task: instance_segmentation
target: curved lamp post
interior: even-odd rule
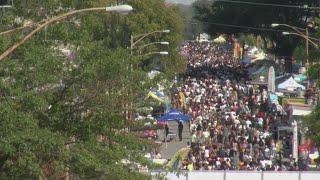
[[[157,30],[155,31],[154,31],[147,33],[136,35],[135,36],[131,35],[131,39],[130,43],[131,53],[132,55],[132,52],[137,43],[138,43],[148,36],[156,33],[170,33],[170,30]],[[136,39],[138,40],[135,40]]]
[[[309,63],[309,59],[308,61],[309,55],[309,42],[311,42],[309,38],[309,34],[308,27],[304,28],[306,29],[298,27],[289,25],[287,24],[282,24],[274,23],[270,25],[272,26],[270,27],[277,27],[282,26],[287,27],[295,31],[297,33],[289,33],[289,34],[287,32],[281,34],[285,35],[289,35],[290,34],[295,35],[302,37],[306,40],[306,67],[308,67]]]
[[[306,31],[307,28],[305,29],[299,27],[293,26],[287,24],[283,24],[273,23],[272,22],[271,27],[277,27],[282,26],[290,28],[297,32],[297,33],[302,34],[304,34],[300,31]]]
[[[33,23],[31,24],[19,27],[12,29],[2,32],[0,32],[0,35],[4,35],[14,32],[18,30],[21,30],[27,27],[32,27],[37,25],[39,23],[35,24],[37,23]],[[42,23],[46,21],[44,21],[39,22]]]
[[[155,44],[168,45],[169,45],[169,42],[151,42],[153,43],[149,43],[142,46],[138,49],[140,51],[147,47],[148,46]]]
[[[288,32],[282,32],[283,35],[295,35],[301,37],[305,39],[315,46],[316,48],[320,48],[319,47],[316,42],[312,41],[314,40],[318,40],[315,38],[307,37],[307,36],[299,34],[300,33]]]
[[[155,54],[166,55],[170,54],[166,51],[161,51],[157,52],[152,52],[145,54],[141,55],[143,56],[151,55]]]
[[[2,60],[10,54],[17,48],[28,40],[34,35],[41,30],[50,24],[67,18],[68,17],[75,15],[79,13],[89,12],[96,11],[117,12],[116,13],[126,14],[133,10],[133,8],[129,5],[119,5],[117,6],[109,7],[105,7],[89,8],[71,11],[61,15],[56,16],[45,21],[43,22],[45,23],[41,24],[35,29],[18,42],[4,52],[0,55],[0,61]]]

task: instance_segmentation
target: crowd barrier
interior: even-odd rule
[[[189,171],[171,172],[158,171],[156,172],[151,172],[152,179],[155,180],[161,179],[176,180],[320,180],[320,171],[263,171],[259,171],[261,172],[255,171],[193,171],[187,172]]]

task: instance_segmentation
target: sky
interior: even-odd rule
[[[194,2],[195,1],[197,0],[166,0],[167,2],[176,3],[187,4],[188,5]]]

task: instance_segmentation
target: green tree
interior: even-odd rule
[[[178,54],[178,48],[181,38],[181,24],[176,7],[167,7],[163,1],[143,0],[133,0],[126,2],[132,5],[135,10],[127,17],[115,14],[98,13],[82,14],[49,26],[17,49],[10,56],[0,63],[0,97],[1,101],[0,110],[2,115],[0,119],[0,179],[35,179],[40,176],[56,179],[64,175],[66,171],[83,179],[143,179],[147,177],[122,164],[121,159],[127,159],[152,167],[152,165],[142,157],[147,141],[139,139],[133,134],[127,131],[128,123],[124,116],[125,111],[134,111],[135,106],[129,109],[124,105],[129,103],[136,104],[145,96],[150,85],[157,83],[146,79],[146,72],[154,66],[160,66],[165,76],[169,78],[184,70],[185,64]],[[17,0],[13,8],[4,10],[0,20],[0,32],[11,28],[18,27],[27,22],[37,22],[74,9],[104,6],[113,2],[104,0],[72,1],[31,1]],[[160,29],[170,29],[172,33],[165,36],[152,36],[145,39],[143,43],[158,41],[168,41],[172,44],[168,48],[170,56],[153,60],[153,56],[130,55],[128,47],[130,35],[148,32]],[[0,47],[1,53],[28,33],[34,27],[27,27],[23,31],[0,37]],[[138,65],[146,61],[152,62],[142,69]],[[154,46],[148,48],[147,51],[157,50]],[[102,141],[97,141],[102,134]]]
[[[318,147],[320,147],[320,136],[319,132],[320,126],[320,106],[318,102],[318,105],[314,108],[312,113],[306,117],[306,118],[303,122],[303,123],[307,130],[307,135],[316,142]],[[319,49],[315,49],[310,52],[309,63],[310,61],[310,66],[308,69],[308,75],[311,79],[315,80],[317,85],[316,90],[319,97],[320,83],[320,74],[319,53]],[[311,36],[315,38],[320,38],[320,29],[318,28],[320,24],[320,20],[319,18],[315,18],[314,23],[313,25],[316,30],[314,34],[314,35]],[[316,43],[320,43],[318,42],[316,41]],[[315,41],[314,38],[313,41]]]
[[[315,141],[318,147],[320,146],[320,135],[319,131],[320,127],[320,106],[318,105],[311,114],[306,117],[303,122],[303,123],[307,130],[307,133],[308,137],[309,137]]]
[[[310,20],[316,16],[317,12],[314,10],[306,8],[292,8],[286,7],[266,6],[255,4],[230,3],[218,1],[198,0],[194,5],[196,12],[196,18],[203,22],[207,32],[212,34],[219,33],[234,34],[243,33],[247,33],[256,35],[260,35],[265,42],[269,39],[277,44],[268,50],[274,53],[283,56],[291,56],[296,46],[297,46],[304,40],[299,37],[291,36],[283,36],[280,32],[266,30],[271,28],[270,25],[274,23],[288,24],[294,26],[305,28]],[[248,2],[257,3],[278,4],[292,6],[319,6],[318,2],[311,0],[281,0],[283,1],[275,0],[249,0]],[[241,28],[217,25],[217,23],[240,26],[245,27]],[[277,30],[290,31],[286,28],[282,27]],[[257,28],[262,28],[262,30],[256,29]],[[291,15],[295,13],[295,17]],[[246,27],[254,27],[252,28],[245,28]]]

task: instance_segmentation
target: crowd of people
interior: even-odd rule
[[[233,55],[231,51],[227,53],[226,52],[227,49],[230,49],[231,45],[229,44],[222,45],[206,42],[198,43],[200,42],[192,41],[184,43],[181,49],[181,54],[185,56],[188,60],[188,64],[189,66],[194,68],[201,67],[216,67],[220,65],[227,65],[231,66],[236,65],[234,64],[238,62],[233,58]]]
[[[189,145],[191,149],[182,163],[182,169],[187,170],[297,170],[302,168],[297,166],[297,159],[292,158],[292,142],[293,134],[289,132],[278,136],[276,129],[284,120],[283,114],[280,113],[270,105],[266,88],[262,86],[255,86],[250,84],[248,75],[244,67],[240,61],[233,58],[231,44],[221,45],[208,42],[187,42],[182,46],[181,51],[188,61],[188,69],[181,85],[176,92],[182,92],[185,97],[184,102],[180,104],[181,100],[175,100],[177,106],[193,117],[190,123],[191,141]],[[175,99],[179,99],[178,95]]]

